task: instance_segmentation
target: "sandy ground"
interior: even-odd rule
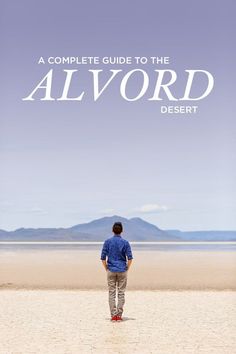
[[[235,252],[212,251],[197,252],[199,251],[179,251],[175,252],[171,251],[166,252],[160,251],[135,251],[133,263],[129,273],[128,283],[129,289],[138,290],[142,289],[155,290],[166,290],[170,289],[193,290],[211,289],[218,290],[236,290],[236,256]],[[4,252],[0,253],[0,288],[28,288],[93,289],[106,289],[106,275],[100,260],[100,250],[94,250],[85,251],[79,250],[42,251],[30,251]]]
[[[236,353],[236,292],[227,291],[127,291],[124,315],[124,321],[120,323],[111,323],[109,315],[107,297],[107,292],[99,290],[8,290],[0,290],[0,302],[1,306],[0,319],[0,354],[48,354],[123,353],[134,353],[143,354],[147,353],[160,354],[199,354],[203,353],[214,354],[231,354]]]

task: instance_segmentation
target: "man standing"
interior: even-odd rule
[[[125,301],[125,291],[127,283],[127,273],[131,265],[133,258],[131,248],[129,242],[121,237],[121,234],[123,230],[122,222],[115,222],[113,226],[113,233],[115,234],[104,242],[101,254],[101,259],[107,273],[107,278],[109,293],[109,303],[112,321],[121,321],[122,319],[123,308]],[[118,302],[116,307],[116,285],[118,290]]]

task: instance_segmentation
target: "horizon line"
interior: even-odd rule
[[[0,241],[0,246],[1,244],[14,245],[20,244],[24,245],[45,244],[45,245],[49,244],[60,245],[66,244],[70,244],[77,245],[75,244],[85,245],[89,245],[94,244],[101,245],[105,242],[103,241]],[[227,244],[236,244],[236,241],[129,241],[130,244],[142,245],[145,244],[149,245],[154,244],[152,245],[159,244],[171,245],[196,244]]]

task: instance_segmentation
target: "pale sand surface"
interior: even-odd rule
[[[212,251],[143,251],[135,250],[133,263],[129,272],[128,285],[129,289],[160,289],[164,290],[171,289],[193,290],[208,289],[223,290],[225,289],[236,290],[236,252]],[[69,250],[49,250],[6,252],[0,252],[0,288],[39,288],[82,289],[106,289],[106,274],[100,260],[100,250]]]
[[[18,290],[4,289],[0,291],[0,354],[48,354],[123,353],[132,353],[143,354],[147,353],[160,354],[232,354],[236,353],[236,293],[228,291],[127,291],[124,315],[124,321],[120,323],[110,323],[107,298],[107,292],[99,290]]]

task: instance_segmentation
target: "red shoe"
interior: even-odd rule
[[[117,321],[117,316],[115,315],[116,316],[112,316],[111,321]]]
[[[118,321],[122,321],[123,320],[121,316],[116,316],[116,320]]]

